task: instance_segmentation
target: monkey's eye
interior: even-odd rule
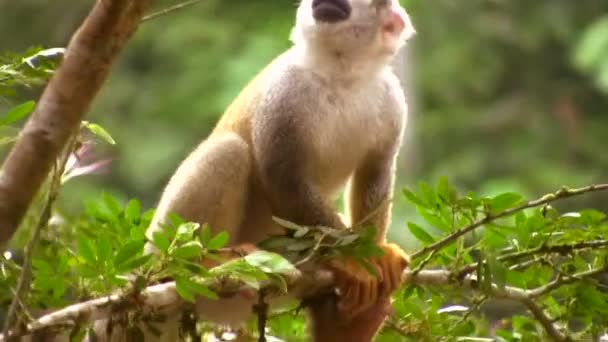
[[[389,6],[392,2],[392,0],[372,0],[372,5],[376,6],[377,7],[384,7]]]

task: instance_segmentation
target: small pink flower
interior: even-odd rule
[[[111,161],[111,159],[107,159],[95,161],[94,162],[95,156],[93,148],[94,143],[86,140],[78,150],[71,154],[66,163],[65,170],[62,179],[63,183],[75,177],[90,174],[102,174],[108,172],[107,166]]]

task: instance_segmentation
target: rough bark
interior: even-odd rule
[[[18,227],[36,193],[47,176],[55,160],[70,137],[79,127],[82,118],[89,108],[93,99],[108,76],[112,64],[138,26],[149,0],[99,0],[71,39],[64,59],[45,89],[34,112],[25,126],[10,153],[4,162],[0,176],[0,246],[8,242]]]

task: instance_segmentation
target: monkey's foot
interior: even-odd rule
[[[344,319],[349,320],[370,308],[379,301],[384,300],[391,295],[393,291],[399,287],[402,281],[402,274],[409,263],[409,258],[405,252],[398,246],[394,244],[383,243],[379,246],[385,254],[381,257],[370,260],[376,268],[377,277],[372,274],[356,261],[351,259],[343,261],[336,261],[331,263],[340,297],[338,304],[338,310]]]

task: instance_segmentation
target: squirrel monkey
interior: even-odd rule
[[[232,246],[258,243],[270,234],[283,231],[271,218],[275,216],[303,225],[320,225],[344,229],[348,225],[331,205],[341,188],[348,183],[348,222],[358,223],[374,211],[368,222],[378,229],[378,243],[385,253],[375,263],[380,271],[377,279],[354,262],[338,263],[332,266],[335,271],[338,293],[310,300],[311,335],[314,341],[371,341],[381,326],[390,308],[390,294],[399,286],[401,274],[409,260],[400,247],[384,242],[390,216],[390,199],[394,182],[395,162],[406,121],[406,104],[401,86],[390,68],[390,62],[400,47],[415,32],[408,16],[397,0],[302,0],[297,11],[297,18],[291,36],[294,45],[268,65],[242,92],[229,107],[209,137],[188,156],[170,180],[161,199],[148,236],[159,230],[169,214],[174,213],[186,220],[207,224],[216,231],[229,231]],[[251,314],[251,304],[242,297],[215,301],[199,300],[198,312],[203,319],[226,323],[236,323]]]

